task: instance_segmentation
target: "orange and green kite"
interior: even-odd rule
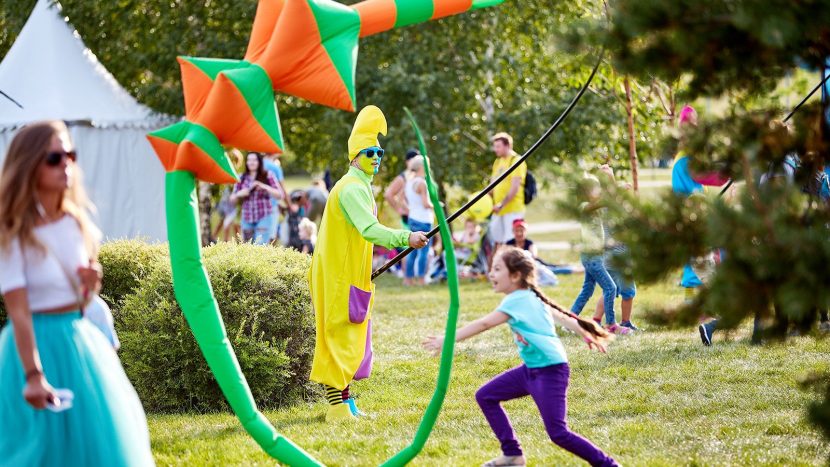
[[[499,4],[504,0],[368,0],[349,6],[330,0],[260,0],[246,54],[243,60],[179,57],[187,118],[172,131],[169,127],[149,134],[149,140],[169,171],[169,162],[178,159],[172,154],[179,151],[187,159],[220,159],[217,145],[267,153],[281,153],[284,149],[284,141],[273,92],[281,92],[326,106],[351,111],[356,109],[355,78],[359,39],[390,30]],[[209,174],[218,178],[202,179],[209,182],[226,183],[232,181],[216,170],[206,170]],[[193,137],[206,129],[213,134],[213,138]]]

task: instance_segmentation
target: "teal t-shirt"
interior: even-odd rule
[[[511,293],[505,297],[497,309],[510,317],[508,323],[514,335],[514,340],[518,348],[520,357],[528,368],[538,368],[567,362],[566,352],[555,330],[553,319],[542,301],[530,289],[521,289]]]

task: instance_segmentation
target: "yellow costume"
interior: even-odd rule
[[[373,243],[389,248],[406,247],[409,241],[410,231],[389,229],[378,222],[376,215],[377,210],[371,187],[373,176],[352,165],[348,172],[333,187],[326,204],[310,271],[310,288],[316,319],[316,341],[311,380],[339,390],[345,389],[353,379],[363,379],[370,375],[372,363],[371,324],[371,311],[375,284],[371,283]],[[380,109],[369,105],[361,111],[356,120],[349,142],[349,158],[353,161],[363,149],[379,146],[377,133],[386,134],[386,121]]]

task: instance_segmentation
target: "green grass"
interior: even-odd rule
[[[572,429],[590,439],[624,465],[647,466],[701,465],[821,465],[827,461],[828,446],[805,420],[805,408],[814,396],[798,388],[798,381],[812,371],[830,371],[830,340],[801,337],[764,347],[749,346],[746,327],[727,335],[717,335],[714,348],[702,348],[696,329],[672,329],[652,327],[639,335],[616,340],[607,356],[589,352],[574,336],[563,336],[572,366],[568,420]],[[379,280],[374,313],[375,370],[372,378],[353,385],[360,407],[374,417],[343,425],[328,425],[322,420],[326,409],[322,400],[265,413],[278,430],[330,466],[376,466],[410,443],[434,387],[439,362],[421,350],[419,343],[428,334],[443,332],[447,302],[445,287],[437,285],[421,289],[403,288],[394,277]],[[473,399],[477,388],[496,374],[520,363],[507,329],[502,327],[457,346],[451,386],[433,435],[413,465],[475,466],[498,454],[498,444]],[[159,465],[273,465],[231,414],[150,415],[149,420],[154,453]],[[531,465],[585,465],[579,460],[550,443],[534,405],[528,398],[505,404]],[[460,325],[494,309],[500,299],[485,283],[462,283]],[[638,290],[634,314],[635,321],[647,309],[665,307],[682,299],[682,292],[672,281]],[[528,207],[529,222],[567,220],[555,207],[561,188],[551,187]],[[569,307],[581,286],[582,276],[560,276],[561,285],[549,291],[554,299]],[[577,230],[534,235],[536,241],[578,241]],[[545,260],[576,263],[579,255],[573,251],[541,252]],[[641,169],[641,180],[668,181],[668,170]],[[290,188],[305,187],[309,180],[297,176],[286,181]],[[642,187],[643,196],[652,196],[663,188]],[[594,310],[599,290],[585,311]]]
[[[623,465],[658,466],[691,465],[820,465],[827,460],[828,447],[804,419],[805,407],[813,395],[798,388],[798,380],[809,372],[829,369],[830,341],[804,337],[765,347],[748,346],[745,328],[728,337],[718,335],[715,347],[702,348],[695,329],[675,330],[652,328],[636,336],[616,340],[607,355],[588,352],[580,341],[569,334],[563,337],[572,364],[568,417],[570,427],[613,455]],[[325,404],[319,401],[265,413],[278,429],[329,466],[370,466],[379,464],[409,443],[433,390],[439,362],[420,349],[420,340],[430,333],[443,333],[447,303],[446,290],[440,284],[422,289],[403,288],[395,278],[385,277],[379,281],[374,314],[376,363],[373,378],[354,384],[360,407],[374,418],[336,426],[324,423]],[[520,363],[506,326],[477,337],[457,346],[451,386],[433,435],[413,465],[476,465],[498,454],[498,444],[473,399],[477,388],[496,374]],[[154,453],[159,465],[273,465],[230,414],[150,415],[149,420]],[[531,465],[585,465],[549,441],[533,402],[526,398],[505,404]],[[492,310],[501,299],[484,283],[462,284],[460,325]],[[640,289],[634,317],[646,307],[664,306],[681,299],[680,289],[666,284]],[[558,301],[569,306],[581,284],[581,276],[561,276],[562,284],[548,292]],[[593,310],[596,296],[585,310]]]

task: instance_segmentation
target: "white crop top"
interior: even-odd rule
[[[60,220],[34,228],[34,233],[37,239],[49,248],[49,252],[42,252],[32,247],[21,248],[19,239],[13,240],[8,251],[0,249],[0,290],[4,294],[15,289],[26,288],[29,308],[34,313],[67,306],[78,303],[78,296],[60,264],[64,264],[65,270],[73,275],[74,284],[80,284],[80,279],[77,275],[78,267],[89,266],[89,256],[77,221],[71,215],[66,215]]]
[[[434,214],[433,210],[425,205],[420,194],[415,191],[416,185],[422,184],[426,184],[424,177],[414,176],[406,182],[404,191],[409,211],[408,217],[413,220],[423,223],[432,224],[434,219]]]

